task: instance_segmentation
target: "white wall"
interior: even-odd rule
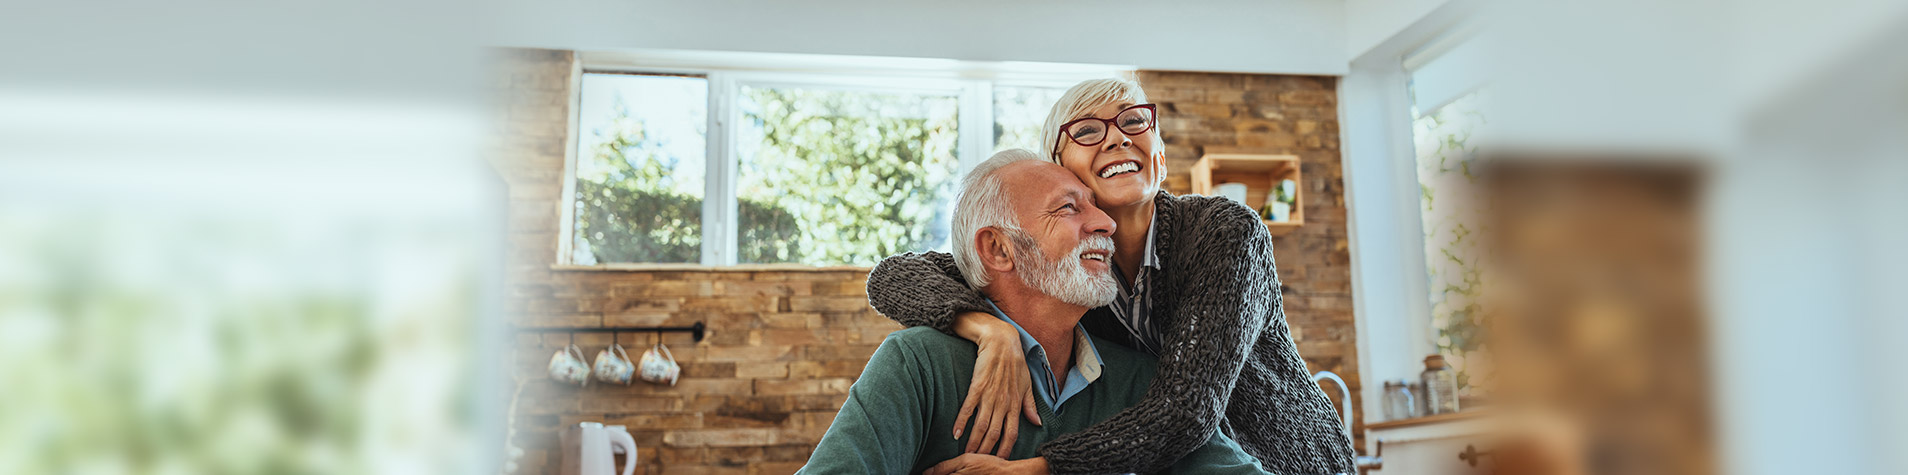
[[[1777,71],[1776,63],[1790,63],[1803,71],[1785,74],[1790,80],[1739,83],[1749,113],[1739,118],[1741,143],[1715,173],[1708,256],[1714,318],[1716,378],[1725,473],[1754,475],[1793,473],[1908,473],[1908,461],[1899,455],[1908,439],[1908,384],[1900,376],[1908,357],[1908,306],[1899,295],[1908,282],[1901,271],[1908,262],[1908,190],[1898,184],[1908,173],[1908,134],[1908,57],[1900,46],[1908,43],[1908,16],[1899,10],[1881,19],[1809,14],[1780,23],[1798,32],[1821,33],[1829,37],[1798,38],[1766,56],[1742,55],[1737,69]],[[1761,15],[1787,7],[1750,6],[1745,15]],[[1740,42],[1744,48],[1767,44],[1762,40]]]
[[[962,1],[824,0],[805,2],[737,1],[580,0],[565,2],[494,0],[485,15],[492,45],[586,50],[641,49],[705,50],[941,58],[980,61],[1030,61],[1127,65],[1147,69],[1335,75],[1345,72],[1343,3],[1335,0],[1222,0],[1176,3],[1133,0],[1075,1],[968,0]],[[1133,41],[1123,41],[1113,32],[1119,26],[1131,27]]]
[[[1908,124],[1908,53],[1908,3],[1859,0],[1823,2],[1606,0],[1573,2],[1500,2],[1490,11],[1495,109],[1489,112],[1498,139],[1554,149],[1667,151],[1709,157],[1706,253],[1715,411],[1724,473],[1908,473],[1897,449],[1908,439],[1908,383],[1898,376],[1908,357],[1908,316],[1900,298],[1908,197],[1896,182],[1908,172],[1908,139],[1898,132]],[[1413,257],[1390,242],[1411,218],[1411,208],[1398,202],[1396,169],[1410,167],[1408,155],[1399,151],[1396,119],[1400,81],[1395,54],[1419,39],[1419,26],[1439,24],[1440,9],[1364,51],[1342,84],[1346,187],[1350,207],[1366,407],[1377,407],[1373,382],[1397,375],[1403,362],[1386,357],[1412,335],[1379,326],[1394,313],[1415,311],[1391,298],[1419,299],[1392,269]],[[1373,6],[1414,4],[1409,0],[1348,0],[1348,47],[1356,49],[1391,11]]]
[[[1384,420],[1382,399],[1383,380],[1417,379],[1420,358],[1436,351],[1430,336],[1426,265],[1419,212],[1421,208],[1415,173],[1404,71],[1393,61],[1354,62],[1352,70],[1340,83],[1340,120],[1344,157],[1342,162],[1347,203],[1359,372],[1363,382],[1361,392],[1366,424]]]
[[[1344,52],[1347,59],[1356,58],[1403,30],[1450,0],[1344,0],[1346,48]]]
[[[1804,76],[1849,60],[1855,51],[1880,41],[1881,36],[1899,28],[1901,19],[1908,17],[1908,2],[1897,0],[1843,0],[1798,2],[1783,0],[1739,0],[1731,2],[1724,16],[1730,24],[1728,40],[1733,53],[1731,80],[1735,82],[1734,91],[1748,101],[1761,103],[1804,80]]]

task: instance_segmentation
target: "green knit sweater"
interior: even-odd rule
[[[915,327],[894,332],[883,342],[851,389],[851,393],[801,473],[863,473],[876,474],[917,473],[961,454],[968,438],[978,435],[970,428],[961,440],[952,437],[954,423],[970,382],[978,350],[974,343],[927,328]],[[1037,403],[1043,427],[1022,422],[1009,459],[1032,458],[1040,445],[1060,435],[1086,428],[1140,401],[1155,372],[1153,357],[1094,337],[1104,365],[1103,375],[1063,405],[1064,411],[1057,414],[1042,401]],[[1250,456],[1222,432],[1216,432],[1203,445],[1170,467],[1172,473],[1265,473]]]

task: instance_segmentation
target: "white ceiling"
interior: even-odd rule
[[[1128,65],[1146,69],[1337,75],[1346,72],[1345,3],[1337,0],[1208,0],[1173,3],[1129,0],[1077,1],[971,0],[958,1],[822,0],[805,2],[606,0],[543,1],[495,0],[485,15],[492,45],[587,50],[647,49],[702,50],[940,58],[975,61],[1025,61]]]

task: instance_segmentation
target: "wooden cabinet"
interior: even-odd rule
[[[1304,224],[1304,196],[1300,170],[1299,157],[1291,155],[1244,154],[1235,153],[1208,153],[1196,162],[1190,170],[1192,194],[1212,195],[1217,184],[1233,182],[1245,184],[1247,188],[1246,205],[1257,211],[1264,208],[1268,199],[1273,195],[1272,190],[1283,180],[1289,179],[1302,185],[1294,188],[1294,195],[1290,217],[1285,221],[1262,219],[1272,235],[1284,235]]]

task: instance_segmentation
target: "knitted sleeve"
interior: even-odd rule
[[[978,292],[968,286],[950,254],[938,252],[904,253],[888,257],[871,270],[867,282],[866,292],[871,306],[879,313],[905,326],[912,327],[928,327],[951,335],[955,315],[965,312],[989,312],[987,302]]]
[[[1197,235],[1182,235],[1174,246],[1185,257],[1184,268],[1167,267],[1156,292],[1177,292],[1179,304],[1166,319],[1175,323],[1165,331],[1156,377],[1139,403],[1089,428],[1054,440],[1039,449],[1054,473],[1150,473],[1164,470],[1205,443],[1221,425],[1231,392],[1260,332],[1265,328],[1277,285],[1270,236],[1257,216],[1242,206],[1227,206],[1195,211],[1201,216],[1186,216],[1191,229],[1202,229]]]

